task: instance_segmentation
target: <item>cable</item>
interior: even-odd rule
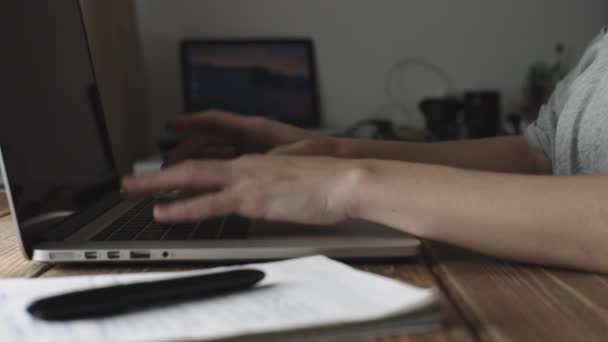
[[[396,116],[391,115],[386,113],[399,113],[400,118],[405,119],[410,122],[404,126],[414,127],[418,125],[411,125],[411,121],[416,120],[414,115],[418,113],[418,103],[413,103],[414,99],[408,99],[407,95],[413,93],[412,89],[419,89],[421,85],[420,78],[413,77],[415,71],[424,71],[426,80],[436,79],[439,90],[432,90],[422,96],[430,96],[447,97],[451,92],[453,83],[448,73],[438,66],[422,58],[413,58],[409,57],[399,61],[387,70],[385,81],[385,93],[389,100],[389,102],[383,105],[373,112],[370,119],[365,119],[357,122],[350,127],[345,132],[346,137],[355,135],[357,131],[363,127],[384,124],[385,120],[395,121]],[[403,86],[407,81],[416,82],[412,87]],[[423,123],[424,118],[420,117]],[[415,102],[420,102],[421,98]]]
[[[414,111],[418,104],[413,104],[403,96],[408,94],[406,89],[397,89],[399,82],[407,79],[407,73],[417,68],[420,70],[425,70],[437,78],[442,89],[437,92],[441,96],[446,96],[451,92],[453,84],[451,79],[447,72],[438,66],[422,58],[405,58],[392,66],[387,73],[385,87],[385,92],[391,103],[400,105],[408,114]]]

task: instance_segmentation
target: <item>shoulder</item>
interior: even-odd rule
[[[577,63],[573,66],[568,74],[558,83],[554,92],[552,98],[548,104],[551,107],[553,114],[559,115],[567,101],[572,97],[582,96],[586,92],[593,91],[600,80],[599,77],[602,73],[601,71],[608,67],[608,27],[604,27],[600,31],[591,41],[585,49]]]
[[[553,160],[555,156],[556,132],[560,121],[562,121],[564,112],[567,112],[566,107],[582,108],[581,102],[589,99],[596,91],[600,85],[605,84],[608,72],[608,27],[604,27],[589,43],[577,63],[573,66],[568,74],[558,83],[549,100],[541,109],[537,120],[528,127],[526,135],[530,144],[543,152],[548,159]]]
[[[582,56],[579,62],[573,70],[574,75],[579,75],[585,71],[590,66],[595,62],[599,60],[603,63],[607,61],[602,59],[608,58],[606,51],[608,51],[608,27],[604,27],[596,37],[589,43]]]

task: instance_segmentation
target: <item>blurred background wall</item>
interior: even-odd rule
[[[585,46],[608,21],[608,2],[604,0],[557,1],[553,0],[463,0],[457,1],[435,0],[308,0],[304,1],[288,0],[120,0],[131,4],[133,28],[128,30],[138,39],[118,37],[117,49],[128,49],[131,39],[135,45],[120,72],[131,81],[129,89],[124,90],[122,96],[132,102],[130,106],[141,107],[142,114],[128,120],[131,133],[141,127],[134,144],[143,143],[146,152],[154,152],[158,138],[163,134],[163,122],[182,110],[182,93],[178,46],[182,38],[312,37],[316,45],[324,122],[327,127],[343,128],[360,119],[368,117],[389,101],[384,88],[387,70],[404,57],[421,57],[439,66],[451,76],[454,90],[460,92],[470,89],[486,88],[500,90],[503,96],[503,113],[522,107],[525,75],[531,64],[537,61],[553,61],[556,42],[566,44],[568,61],[573,62]],[[418,112],[411,112],[400,120],[415,127],[424,123]],[[124,25],[124,19],[111,18],[101,25]],[[143,153],[141,148],[130,148],[137,154]],[[114,10],[123,11],[124,4]],[[136,115],[129,111],[128,118]]]

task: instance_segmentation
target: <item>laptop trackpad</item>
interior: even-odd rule
[[[352,220],[346,222],[334,225],[312,225],[262,221],[253,221],[250,227],[250,232],[249,236],[255,238],[267,238],[286,237],[290,238],[305,237],[338,237],[340,236],[349,237],[406,237],[410,235],[380,224],[367,221],[359,220]]]

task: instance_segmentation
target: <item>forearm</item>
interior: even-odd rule
[[[604,207],[608,200],[608,176],[590,176],[568,177],[511,175],[470,171],[438,166],[382,161],[362,161],[366,166],[360,184],[355,191],[352,216],[383,223],[424,238],[441,241],[482,252],[494,256],[533,263],[548,264],[601,271],[608,271],[608,212]]]
[[[338,156],[346,158],[364,158],[390,160],[397,160],[421,163],[442,165],[474,170],[514,173],[550,173],[550,167],[538,153],[532,149],[523,137],[500,137],[487,139],[429,143],[413,143],[356,139],[338,139]]]

